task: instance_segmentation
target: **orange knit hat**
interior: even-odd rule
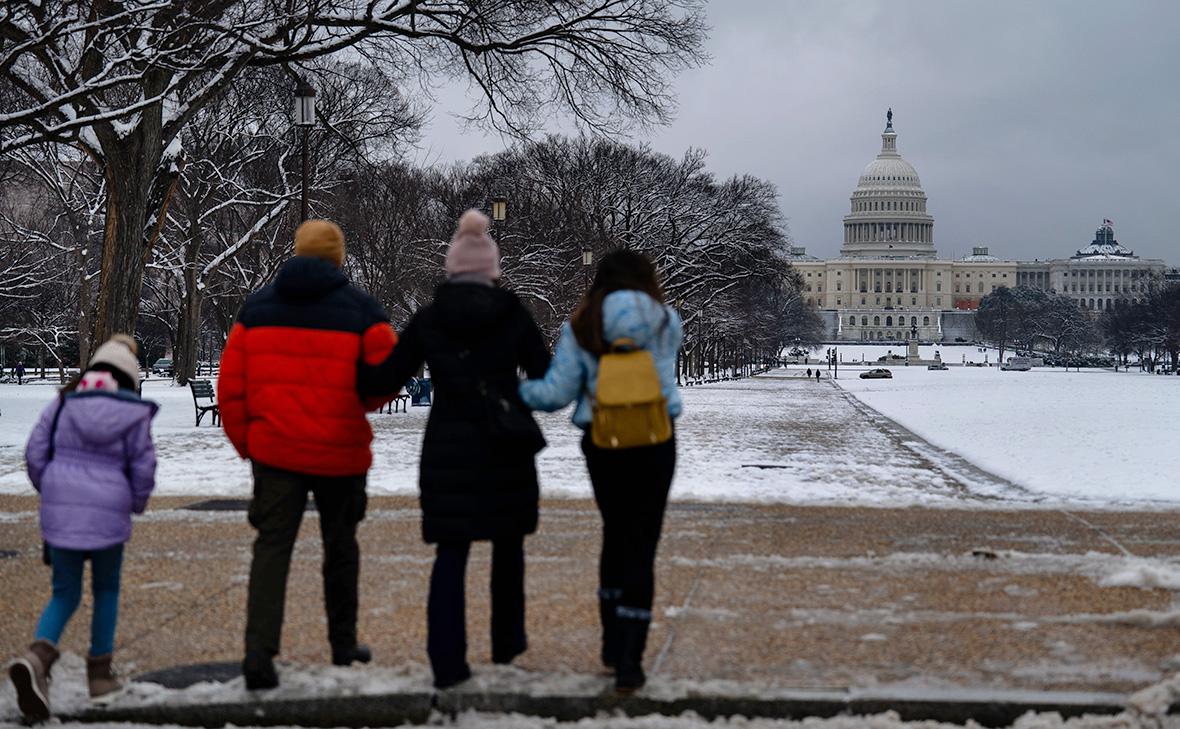
[[[343,233],[339,226],[329,220],[317,219],[304,221],[297,229],[295,235],[295,255],[319,258],[332,262],[338,267],[343,265],[345,253],[345,245]]]

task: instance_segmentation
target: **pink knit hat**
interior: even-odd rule
[[[489,218],[476,209],[467,210],[460,218],[458,228],[452,239],[445,261],[445,269],[449,277],[470,274],[494,280],[501,278],[500,257],[498,246],[488,233]]]

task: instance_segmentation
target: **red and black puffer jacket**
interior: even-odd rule
[[[382,400],[362,398],[357,389],[357,371],[360,364],[378,365],[389,357],[398,339],[380,305],[370,296],[350,285],[346,277],[330,262],[310,257],[294,257],[283,266],[273,283],[249,296],[239,313],[224,349],[218,383],[218,398],[225,432],[241,456],[283,470],[322,476],[349,476],[365,474],[371,465],[372,431],[364,412],[377,409]]]

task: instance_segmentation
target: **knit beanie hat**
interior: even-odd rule
[[[302,256],[320,258],[331,262],[338,267],[342,266],[345,254],[345,246],[343,233],[339,226],[330,221],[321,219],[314,219],[303,222],[297,229],[295,235],[295,256]]]
[[[107,364],[125,374],[131,382],[138,383],[140,378],[139,364],[136,355],[131,348],[135,346],[134,340],[124,334],[116,334],[96,350],[90,361],[89,366],[92,367],[98,364]]]
[[[498,246],[488,233],[489,219],[476,209],[467,210],[460,218],[458,228],[452,239],[445,261],[445,270],[449,277],[469,274],[493,280],[501,278],[500,257]]]

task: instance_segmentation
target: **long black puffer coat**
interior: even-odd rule
[[[513,293],[477,283],[446,283],[437,288],[434,301],[417,312],[402,333],[385,372],[370,373],[366,379],[376,376],[383,391],[397,392],[425,361],[429,366],[435,394],[425,434],[420,467],[420,501],[423,512],[424,541],[479,540],[530,533],[536,530],[538,515],[538,484],[533,454],[507,452],[490,444],[486,397],[480,394],[479,380],[528,411],[518,396],[519,367],[531,378],[543,377],[551,358],[533,318]]]

